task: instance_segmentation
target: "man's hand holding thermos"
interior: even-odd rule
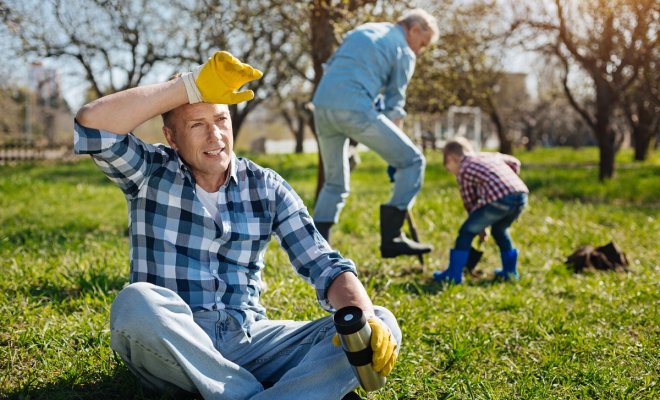
[[[374,370],[381,375],[387,377],[392,370],[396,362],[398,355],[396,342],[389,328],[379,319],[375,317],[373,317],[367,320],[372,332],[371,337],[371,347],[373,351],[373,358],[372,365]]]
[[[386,381],[385,377],[390,373],[394,366],[398,355],[396,342],[390,330],[379,318],[371,317],[368,321],[359,307],[349,306],[341,309],[335,314],[334,319],[337,334],[333,339],[334,344],[343,348],[362,387],[368,391],[376,390],[382,387]]]

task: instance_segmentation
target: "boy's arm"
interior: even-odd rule
[[[457,181],[461,197],[464,207],[468,213],[470,213],[478,201],[478,196],[475,189],[475,186],[480,179],[478,175],[478,171],[476,171],[472,163],[468,161],[463,161],[467,164],[463,165],[457,177]]]
[[[504,162],[519,176],[520,172],[521,162],[516,158],[510,155],[505,154],[501,154],[501,156]]]
[[[102,97],[83,106],[78,112],[76,116],[78,123],[86,127],[102,130],[118,134],[127,134],[144,122],[154,117],[188,102],[185,86],[181,78],[166,82],[133,88]]]
[[[475,195],[469,188],[461,186],[460,191],[461,197],[464,207],[469,214],[476,203],[477,199]]]

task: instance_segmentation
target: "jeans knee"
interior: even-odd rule
[[[421,172],[422,171],[424,171],[426,166],[426,159],[424,155],[420,152],[418,154],[419,161],[417,163],[419,164]]]
[[[146,330],[157,325],[159,321],[161,314],[166,310],[185,313],[193,315],[186,303],[175,293],[169,289],[161,287],[145,282],[136,282],[122,289],[115,299],[111,307],[110,316],[110,320],[111,330],[133,331],[135,329],[142,331]]]
[[[416,150],[410,161],[410,165],[415,172],[420,176],[424,173],[426,165],[426,160],[423,154],[416,149],[414,150]]]
[[[344,199],[347,197],[350,191],[350,187],[345,184],[342,184],[330,182],[325,181],[323,189],[327,190],[330,193],[332,193]]]
[[[461,226],[458,233],[459,235],[467,238],[468,236],[471,241],[474,236],[475,236],[479,234],[486,226],[482,226],[481,224],[473,224],[469,223]]]
[[[113,302],[111,307],[110,316],[110,322],[111,330],[117,330],[121,331],[132,330],[128,327],[135,325],[144,323],[138,311],[144,309],[148,296],[148,291],[151,290],[151,284],[143,282],[138,282],[130,285],[121,290]]]

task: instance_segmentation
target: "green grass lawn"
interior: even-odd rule
[[[619,154],[616,179],[597,183],[597,150],[542,149],[518,155],[523,162],[523,177],[531,189],[530,206],[511,230],[520,252],[521,281],[514,283],[492,283],[487,279],[468,279],[463,286],[440,286],[430,280],[431,272],[444,268],[458,228],[465,217],[454,178],[443,170],[440,154],[429,154],[425,184],[413,212],[422,239],[435,245],[422,273],[415,258],[380,259],[378,249],[378,205],[388,200],[390,189],[384,163],[369,152],[352,176],[352,192],[333,237],[336,248],[356,262],[362,280],[376,303],[389,307],[398,317],[404,334],[404,344],[388,385],[370,399],[548,399],[635,399],[660,397],[660,320],[658,316],[660,271],[660,158],[657,153],[647,163],[632,163],[630,151]],[[76,163],[0,166],[0,398],[25,399],[143,399],[150,398],[109,349],[109,304],[128,279],[127,215],[123,196],[86,157]],[[271,318],[308,319],[325,315],[315,301],[312,289],[294,275],[284,252],[272,241],[264,276],[269,286],[263,298]],[[613,239],[628,255],[633,272],[572,274],[562,260],[580,244],[605,244]],[[257,162],[281,172],[312,209],[315,185],[316,155],[255,156]],[[479,267],[489,274],[498,264],[498,251],[491,241]]]

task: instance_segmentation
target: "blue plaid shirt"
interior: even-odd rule
[[[224,309],[248,330],[252,322],[266,318],[265,308],[259,303],[262,290],[261,272],[264,267],[264,254],[273,232],[287,253],[297,273],[314,286],[318,300],[323,308],[332,311],[326,291],[337,276],[346,271],[357,273],[354,264],[329,247],[326,241],[318,234],[303,202],[283,178],[270,169],[263,168],[246,159],[232,156],[230,176],[220,190],[218,202],[221,225],[204,213],[203,205],[197,196],[193,175],[174,150],[162,144],[147,144],[131,134],[121,135],[84,127],[75,122],[74,150],[78,154],[90,154],[97,165],[124,193],[128,203],[130,238],[130,282],[144,281],[173,290],[191,307],[192,311]]]

